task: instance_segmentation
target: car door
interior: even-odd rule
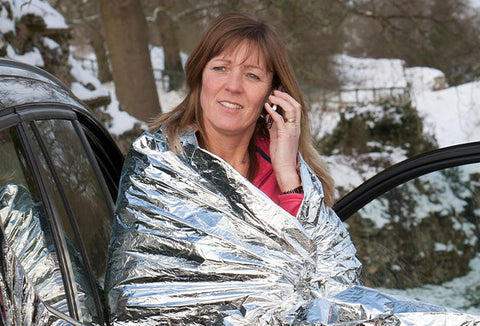
[[[480,141],[441,149],[421,155],[398,164],[377,175],[352,191],[334,205],[334,209],[340,217],[346,223],[363,265],[363,277],[366,285],[425,301],[455,308],[465,312],[480,314]]]
[[[103,293],[103,278],[118,180],[123,160],[121,153],[108,133],[92,115],[60,84],[37,68],[0,60],[0,228],[1,264],[0,273],[0,324],[10,325],[67,324],[107,324],[107,315]],[[3,64],[9,67],[3,71]]]

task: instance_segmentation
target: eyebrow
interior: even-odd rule
[[[220,58],[214,58],[209,61],[216,63],[214,62],[232,63],[232,60]],[[248,64],[244,66],[247,68],[252,68],[260,70],[264,70],[266,71],[268,69],[264,69],[260,66],[255,64]],[[246,59],[242,62],[244,62],[248,59]]]
[[[253,68],[258,69],[263,71],[264,70],[266,71],[268,69],[264,69],[259,66],[257,65],[244,65],[248,68]]]

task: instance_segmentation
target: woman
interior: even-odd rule
[[[250,17],[234,13],[221,16],[204,35],[195,51],[191,55],[185,67],[189,92],[186,98],[176,109],[160,117],[153,125],[154,129],[163,126],[171,142],[176,142],[180,131],[189,128],[195,128],[200,146],[223,158],[238,171],[263,190],[267,188],[267,194],[277,203],[289,200],[298,202],[302,195],[278,196],[283,193],[291,193],[293,189],[298,191],[301,184],[296,168],[298,162],[296,153],[300,152],[306,162],[321,179],[328,207],[333,204],[333,181],[318,154],[311,144],[310,126],[306,109],[283,43],[273,27]],[[270,185],[276,181],[271,179],[267,187],[261,187],[260,182],[265,163],[264,155],[258,155],[258,144],[261,148],[270,147],[272,168],[279,185]],[[265,117],[260,115],[263,106],[274,121],[268,131]],[[271,104],[280,106],[285,112],[283,117],[272,109]],[[225,124],[224,130],[219,130],[211,118]],[[254,98],[251,103],[248,98],[253,91]],[[284,92],[276,90],[282,85]],[[247,101],[247,105],[238,102]],[[292,207],[289,211],[296,212]]]
[[[345,286],[359,283],[360,264],[355,257],[355,250],[342,223],[328,206],[332,204],[333,190],[331,178],[311,145],[307,112],[283,44],[273,27],[246,14],[229,13],[221,16],[208,28],[186,64],[188,94],[183,102],[172,111],[160,117],[154,124],[155,134],[146,133],[135,141],[127,157],[122,176],[111,245],[106,284],[114,321],[136,321],[210,324],[222,322],[238,324],[287,323],[304,318],[313,299],[336,292]]]

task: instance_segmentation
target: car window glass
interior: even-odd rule
[[[97,180],[77,134],[71,122],[64,120],[40,120],[35,122],[42,139],[61,184],[61,188],[68,202],[67,206],[70,211],[70,215],[75,219],[75,227],[68,217],[68,213],[61,214],[62,223],[66,233],[67,245],[71,244],[69,251],[76,279],[84,305],[84,315],[93,314],[93,318],[97,316],[92,299],[92,290],[87,280],[86,266],[80,254],[80,248],[75,240],[74,228],[78,228],[93,270],[98,278],[102,278],[105,270],[106,255],[109,241],[111,224],[110,223],[111,217]],[[57,206],[62,206],[62,199],[58,191],[54,196]],[[47,162],[42,157],[43,165],[47,166]],[[50,175],[49,180],[54,183],[53,176]],[[103,286],[102,282],[98,282],[97,287]],[[83,323],[90,321],[84,319]]]
[[[78,136],[71,122],[66,120],[41,120],[36,122],[53,163],[61,181],[70,206],[73,212],[94,271],[97,277],[102,277],[105,271],[106,258],[111,229],[111,213],[106,204],[106,200]]]
[[[480,256],[478,251],[480,244],[480,164],[472,164],[434,172],[409,181],[380,196],[347,220],[351,237],[357,248],[359,258],[364,264],[364,280],[367,286],[384,288],[395,293],[444,306],[448,306],[469,312],[480,313]]]
[[[23,151],[15,128],[11,128],[0,131],[0,187],[0,218],[7,242],[14,253],[27,276],[32,283],[43,302],[65,314],[70,315],[67,303],[63,279],[59,264],[57,252],[55,248],[50,225],[46,218],[45,210],[37,189],[33,174],[27,163],[26,157]]]

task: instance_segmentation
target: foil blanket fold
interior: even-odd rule
[[[197,146],[193,131],[185,131],[179,140],[184,151],[177,155],[172,151],[163,133],[159,131],[154,134],[146,133],[134,142],[125,161],[118,198],[109,256],[106,286],[114,325],[124,325],[142,322],[146,324],[249,325],[357,325],[375,323],[386,325],[414,325],[420,320],[475,322],[475,317],[461,314],[449,309],[388,295],[361,285],[360,276],[361,264],[355,256],[356,252],[345,227],[333,211],[324,205],[322,183],[302,159],[300,170],[305,195],[297,216],[291,216],[220,158]]]

